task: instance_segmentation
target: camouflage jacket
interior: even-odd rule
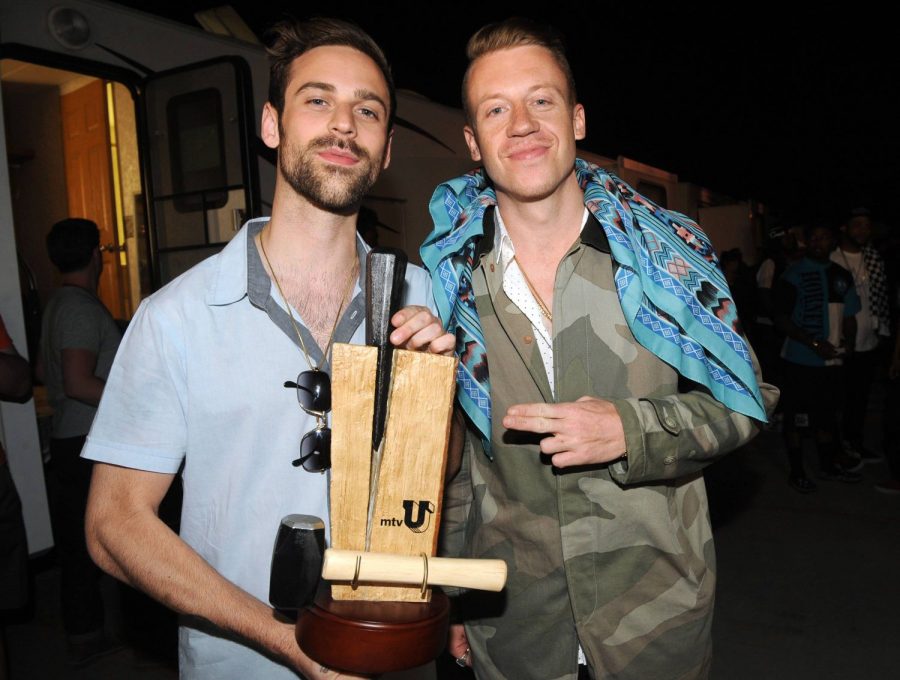
[[[493,254],[480,251],[472,283],[487,343],[495,418],[492,427],[493,462],[483,454],[478,436],[467,437],[462,468],[446,490],[442,544],[444,554],[506,560],[510,570],[506,589],[496,596],[475,591],[458,597],[478,678],[576,678],[578,643],[582,646],[595,678],[654,680],[706,677],[711,657],[710,633],[715,579],[714,553],[702,468],[748,440],[756,433],[755,422],[724,407],[701,388],[680,386],[678,373],[636,342],[626,324],[615,291],[608,244],[600,226],[591,218],[558,267],[553,301],[556,402],[571,402],[587,394],[611,400],[622,419],[627,441],[628,460],[574,469],[556,470],[541,457],[536,437],[503,429],[501,417],[512,404],[554,400],[529,321],[503,292],[501,267],[492,266]],[[760,383],[769,413],[777,400],[777,388]],[[494,238],[487,232],[481,243],[491,249]]]

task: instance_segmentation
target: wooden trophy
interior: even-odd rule
[[[503,561],[435,559],[447,450],[455,386],[456,358],[393,349],[388,340],[391,316],[404,281],[405,257],[398,251],[376,250],[369,254],[367,296],[367,346],[334,344],[332,364],[332,452],[330,513],[332,549],[325,552],[323,577],[333,585],[320,589],[313,604],[299,613],[296,629],[297,642],[309,656],[326,667],[360,674],[375,674],[418,666],[435,658],[445,646],[450,608],[446,596],[429,585],[453,585],[502,589],[507,570]]]

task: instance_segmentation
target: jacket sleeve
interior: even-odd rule
[[[471,458],[476,447],[480,450],[480,444],[476,441],[477,437],[467,426],[465,435],[461,466],[456,475],[447,483],[444,492],[439,543],[439,555],[449,557],[463,557],[467,521],[473,498],[471,475]]]
[[[648,398],[632,398],[613,400],[623,423],[627,448],[627,457],[613,463],[609,468],[612,478],[624,485],[671,480],[695,474],[722,456],[748,442],[759,431],[759,424],[756,420],[727,408],[715,399],[706,389],[695,385],[693,390],[668,396]],[[753,363],[767,415],[773,412],[779,397],[779,388],[762,381],[759,365],[754,354]]]
[[[477,435],[466,427],[461,466],[458,472],[447,484],[444,491],[438,551],[440,557],[466,557],[465,550],[468,516],[473,500],[473,492],[471,472],[471,459],[473,455],[483,455]],[[463,589],[445,586],[441,588],[449,597],[455,597],[461,594]]]

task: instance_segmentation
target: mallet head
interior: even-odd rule
[[[269,602],[277,609],[291,610],[300,609],[312,602],[320,582],[325,544],[325,524],[320,518],[308,515],[293,514],[283,517],[275,542],[270,573]]]

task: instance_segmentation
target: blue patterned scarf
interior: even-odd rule
[[[729,408],[764,422],[766,418],[747,343],[738,324],[735,306],[711,244],[697,224],[682,215],[665,210],[646,199],[621,180],[596,165],[576,159],[576,176],[584,194],[585,205],[599,222],[609,240],[611,255],[616,264],[615,283],[624,316],[636,340],[687,378],[708,388],[714,397]],[[432,277],[435,301],[445,327],[456,334],[456,352],[460,360],[457,377],[459,402],[490,448],[491,426],[490,382],[485,344],[471,283],[478,241],[484,235],[483,220],[485,209],[496,204],[496,196],[481,168],[437,186],[429,206],[435,227],[419,251]]]

